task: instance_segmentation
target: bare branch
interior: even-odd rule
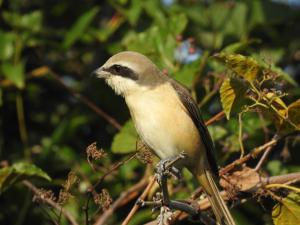
[[[70,88],[66,85],[64,83],[61,79],[59,75],[54,72],[50,69],[49,68],[49,73],[54,79],[57,82],[65,89],[76,98],[86,105],[91,109],[98,115],[104,119],[114,127],[119,130],[122,128],[122,127],[115,119],[105,112],[94,103],[90,100],[81,94],[77,92]]]
[[[222,117],[223,119],[225,115],[224,111],[222,111],[220,112],[214,116],[210,119],[205,122],[205,125],[208,126],[217,121],[222,119]]]
[[[300,172],[295,172],[297,173],[291,173],[289,174],[270,177],[261,177],[260,182],[256,185],[254,189],[248,190],[252,193],[257,191],[263,187],[268,184],[284,184],[288,183],[291,184],[291,182],[295,183],[299,181],[300,181]],[[188,217],[188,214],[184,212],[180,212],[176,211],[173,216],[171,221],[170,224],[174,223],[177,220],[182,220]],[[197,203],[200,211],[206,210],[210,208],[211,206],[210,202],[209,202],[208,198],[205,198]],[[229,197],[226,191],[222,190],[224,191],[219,192],[224,200],[229,200]],[[156,225],[158,221],[154,220],[144,225]],[[249,199],[243,198],[238,200],[239,204],[246,202]],[[239,205],[235,204],[234,206]]]
[[[156,178],[151,176],[150,181],[148,185],[142,194],[139,199],[142,200],[144,200],[148,194],[154,184],[156,180]],[[135,204],[133,208],[132,208],[130,212],[127,216],[125,220],[123,221],[122,225],[126,225],[128,224],[130,220],[139,208],[141,206],[137,204]]]
[[[226,174],[227,173],[233,169],[237,166],[241,165],[252,158],[254,158],[264,151],[265,150],[270,147],[273,147],[278,141],[278,139],[277,138],[273,138],[273,139],[263,145],[253,149],[250,153],[243,157],[237,160],[236,160],[230,164],[220,170],[219,174],[222,175]]]
[[[102,225],[106,224],[107,219],[115,212],[115,210],[128,202],[134,199],[138,196],[140,190],[141,190],[147,186],[148,180],[146,176],[136,184],[133,186],[128,190],[122,193],[121,194],[119,198],[110,206],[110,208],[105,211],[104,212],[96,221],[94,224],[95,225]]]
[[[58,204],[52,200],[48,198],[45,198],[42,200],[50,206],[61,212],[72,225],[79,225],[76,221],[74,217],[67,211]],[[39,189],[29,181],[27,180],[22,181],[22,183],[30,190],[34,193],[34,194],[39,195]]]

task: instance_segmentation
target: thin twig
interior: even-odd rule
[[[156,180],[156,179],[154,176],[150,178],[150,181],[148,185],[142,194],[139,199],[142,200],[144,200],[148,194],[154,184]],[[130,220],[139,208],[140,206],[139,204],[135,204],[133,208],[132,208],[130,212],[127,216],[125,220],[123,221],[122,225],[126,225],[128,224]]]
[[[238,115],[239,127],[238,138],[241,152],[240,157],[241,158],[243,157],[245,152],[243,142],[243,129],[242,116],[243,112],[240,112]]]
[[[256,172],[260,169],[267,158],[267,157],[271,151],[273,146],[269,146],[264,152],[261,158],[257,164],[254,170]]]
[[[230,164],[220,170],[220,175],[223,175],[227,173],[233,169],[237,166],[241,165],[252,158],[254,158],[265,150],[269,147],[271,146],[272,148],[278,141],[277,137],[270,140],[270,141],[266,143],[261,146],[254,148],[250,153],[243,157],[237,160],[236,160]]]
[[[56,82],[57,82],[65,89],[76,98],[86,105],[91,109],[98,115],[104,119],[108,122],[114,127],[119,130],[122,128],[121,124],[120,124],[112,117],[101,109],[94,103],[90,100],[81,94],[77,92],[70,88],[66,85],[64,83],[61,79],[60,76],[51,70],[49,70],[49,74],[53,77]]]
[[[223,119],[225,115],[224,111],[222,111],[220,112],[205,122],[205,125],[208,126],[217,121],[222,119],[222,117]]]
[[[280,184],[276,183],[277,184],[272,184],[266,185],[266,188],[283,188],[291,190],[297,193],[300,193],[300,189],[289,185],[284,184]]]
[[[123,161],[118,162],[111,167],[113,168],[111,168],[103,175],[102,176],[93,186],[93,190],[94,189],[102,183],[104,179],[114,171],[118,169],[121,166],[125,164],[131,160],[136,157],[136,153],[135,153],[132,155],[127,159]]]
[[[76,221],[74,217],[67,211],[64,209],[58,204],[52,200],[48,198],[45,198],[42,200],[50,206],[61,212],[72,225],[79,225]],[[39,195],[39,189],[29,181],[27,180],[22,181],[22,183],[30,190],[34,193],[34,194]]]

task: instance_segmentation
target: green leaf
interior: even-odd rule
[[[31,164],[24,162],[20,162],[13,164],[11,167],[7,167],[0,169],[0,192],[3,192],[17,182],[22,180],[27,179],[34,177],[38,177],[43,178],[51,182],[51,178],[44,171],[32,164]]]
[[[188,22],[186,15],[181,13],[181,14],[174,16],[172,16],[168,22],[168,29],[174,36],[178,35],[182,33],[186,27]]]
[[[224,127],[216,125],[211,125],[213,126],[208,126],[208,129],[211,136],[214,141],[216,141],[222,138],[228,133],[226,129]]]
[[[238,75],[242,77],[248,81],[251,82],[256,78],[260,68],[256,60],[250,57],[248,57],[238,54],[234,54],[218,53],[220,54],[215,54],[214,57],[220,61],[225,64],[226,67],[233,71]]]
[[[196,61],[189,64],[184,64],[180,70],[176,71],[173,78],[177,80],[184,85],[188,87],[191,87],[195,76],[196,76],[197,71],[199,71],[199,68],[200,60],[196,60]]]
[[[299,194],[294,193],[290,193],[287,197],[283,198],[280,202],[273,207],[272,214],[272,218],[275,225],[293,225],[300,224],[300,198]]]
[[[143,7],[142,9],[143,2],[139,0],[132,0],[131,5],[132,6],[125,10],[124,9],[124,14],[127,16],[128,20],[131,25],[136,25],[140,16],[142,12]]]
[[[287,121],[283,119],[276,119],[279,121],[276,121],[277,128],[282,135],[292,132],[296,130],[300,131],[300,99],[297,100],[289,105],[286,109],[280,111],[283,115],[283,116],[287,118],[288,121]]]
[[[8,11],[3,12],[3,17],[5,21],[13,27],[29,30],[35,32],[37,32],[41,30],[42,24],[42,12],[39,10],[38,10],[22,15],[16,13],[6,12]]]
[[[112,147],[112,152],[117,153],[127,153],[132,152],[136,150],[136,144],[137,134],[134,127],[132,120],[128,120],[130,121],[127,121],[118,134],[116,134],[113,140]]]
[[[243,97],[245,93],[246,89],[246,87],[242,81],[238,79],[234,78],[228,78],[223,81],[223,82],[220,89],[220,94],[222,106],[228,120],[230,118],[230,114],[232,110],[233,105],[238,103]]]
[[[236,53],[244,50],[250,46],[250,45],[259,43],[262,42],[258,39],[252,39],[244,41],[231,44],[226,46],[222,51],[222,52],[229,53]]]
[[[14,52],[14,43],[15,37],[12,33],[4,32],[0,31],[0,60],[6,60],[12,57],[12,56]]]
[[[84,33],[87,28],[94,18],[99,11],[99,7],[93,7],[93,8],[81,15],[73,25],[66,35],[63,44],[63,48],[67,49],[71,47]]]
[[[25,84],[24,70],[24,66],[22,62],[19,62],[19,63],[15,65],[8,63],[3,63],[1,69],[6,78],[9,80],[19,88],[21,89],[24,88]]]

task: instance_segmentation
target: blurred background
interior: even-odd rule
[[[0,224],[24,225],[28,224],[70,224],[65,216],[48,206],[27,187],[33,184],[39,188],[39,193],[61,206],[73,216],[78,224],[91,224],[105,212],[108,205],[116,200],[121,194],[152,174],[153,167],[147,163],[150,157],[146,151],[136,157],[136,136],[129,113],[123,100],[101,81],[90,75],[92,71],[104,63],[111,55],[124,50],[135,50],[150,57],[164,73],[175,78],[190,89],[201,109],[204,119],[208,120],[223,110],[219,92],[222,83],[228,75],[226,67],[212,56],[216,53],[223,52],[247,55],[273,68],[282,78],[272,85],[276,90],[286,94],[281,96],[287,106],[300,97],[300,1],[294,0],[252,1],[182,0],[108,0],[102,1],[90,0],[64,1],[48,0],[0,0],[0,171]],[[225,117],[209,126],[215,145],[218,164],[222,167],[239,158],[242,138],[245,154],[268,141],[277,131],[272,118],[257,112],[249,112],[242,114],[243,132],[239,134],[239,115],[244,107],[233,107],[229,121]],[[278,143],[259,172],[269,176],[284,174],[300,170],[299,135]],[[244,204],[233,207],[233,213],[239,225],[272,224],[272,208],[276,202],[269,197],[252,198]],[[117,207],[113,214],[106,219],[104,224],[120,224],[127,215],[142,190],[138,189],[137,194]],[[185,182],[171,186],[172,198],[187,198],[197,186],[187,173]],[[155,219],[157,215],[149,207],[138,210],[129,224],[141,224]],[[89,188],[115,165],[118,168],[104,177],[90,198]],[[180,224],[194,223],[186,220]],[[30,183],[23,183],[24,179],[29,179]],[[98,147],[94,145],[87,147],[95,141]],[[90,221],[86,220],[87,210]],[[153,195],[155,187],[148,197]],[[134,159],[126,160],[133,155]]]

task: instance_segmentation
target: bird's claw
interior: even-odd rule
[[[168,177],[171,175],[178,179],[181,179],[182,175],[181,176],[181,171],[175,167],[174,166],[175,163],[182,159],[186,158],[186,156],[187,156],[185,152],[181,152],[180,154],[174,157],[168,158],[161,160],[156,166],[156,170],[155,168],[156,173],[156,177],[159,184],[161,185],[161,181],[163,178],[164,177]]]

